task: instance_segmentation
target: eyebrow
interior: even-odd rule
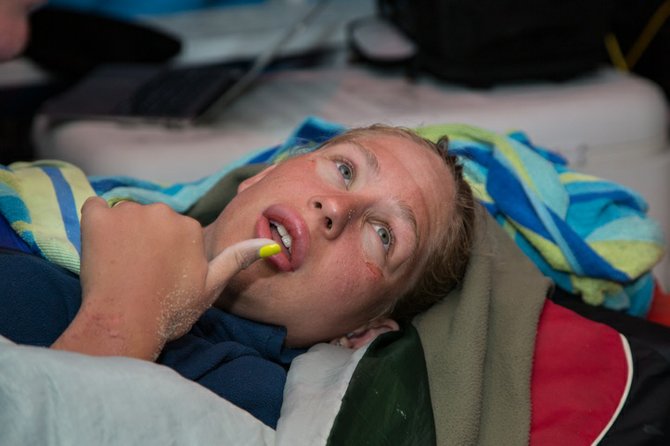
[[[373,152],[363,145],[356,141],[351,141],[352,145],[362,154],[366,161],[367,167],[372,170],[375,175],[379,175],[380,171],[379,162],[377,156]]]
[[[401,200],[396,200],[398,206],[401,212],[402,219],[408,222],[412,229],[414,236],[414,241],[410,251],[410,256],[405,260],[410,260],[414,258],[418,249],[419,234],[417,221],[415,213],[411,206],[407,203]],[[380,173],[380,166],[377,156],[369,149],[356,141],[351,141],[352,145],[362,154],[366,161],[367,166],[377,177]]]
[[[416,253],[418,249],[418,245],[419,237],[417,221],[415,214],[412,208],[406,203],[402,201],[399,201],[398,204],[400,208],[402,217],[409,223],[412,229],[414,236],[414,240],[413,245],[410,251],[410,255],[408,260],[415,258]]]

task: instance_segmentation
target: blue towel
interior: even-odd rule
[[[641,316],[648,312],[653,292],[653,278],[650,271],[663,255],[665,244],[660,226],[646,215],[648,205],[637,193],[621,185],[571,170],[562,157],[532,144],[525,134],[518,132],[503,135],[467,125],[443,125],[420,128],[420,134],[434,139],[443,134],[450,135],[450,149],[462,159],[465,175],[479,200],[544,274],[565,290],[578,294],[588,303],[626,310],[631,314]]]

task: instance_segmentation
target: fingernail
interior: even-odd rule
[[[269,244],[264,246],[260,248],[259,253],[260,257],[263,258],[269,257],[273,255],[277,254],[281,252],[281,247],[279,244],[275,243],[273,244]]]

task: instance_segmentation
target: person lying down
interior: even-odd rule
[[[384,332],[398,330],[399,323],[423,311],[463,278],[472,244],[475,204],[455,158],[447,153],[447,138],[434,144],[405,129],[377,125],[348,131],[323,144],[319,149],[272,165],[240,183],[237,193],[214,222],[203,228],[196,220],[172,211],[167,205],[121,202],[111,207],[100,197],[90,197],[81,209],[81,268],[79,277],[31,253],[30,247],[13,231],[4,218],[0,221],[0,269],[3,273],[1,292],[0,333],[13,341],[94,355],[126,356],[159,362],[198,382],[246,410],[271,427],[277,426],[286,372],[292,359],[316,343],[328,342],[356,350]]]

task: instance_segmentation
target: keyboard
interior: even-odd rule
[[[162,116],[175,117],[196,115],[204,110],[235,84],[244,73],[242,69],[226,66],[207,65],[203,66],[166,69],[147,81],[130,97],[119,105],[116,111],[127,115],[144,116]]]

